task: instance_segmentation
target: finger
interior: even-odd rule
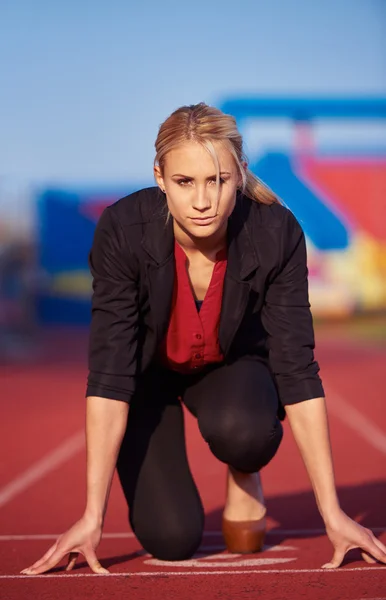
[[[328,563],[325,564],[321,567],[324,569],[329,569],[338,568],[342,563],[346,552],[341,549],[335,549],[335,551],[332,560]]]
[[[386,552],[383,551],[383,544],[381,543],[380,542],[381,546],[380,545],[376,543],[380,541],[378,540],[374,537],[367,545],[362,547],[362,550],[370,555],[379,562],[386,563]]]
[[[56,566],[67,552],[64,552],[60,550],[56,550],[46,561],[42,563],[37,567],[33,566],[28,569],[24,570],[23,573],[29,575],[35,575],[40,574],[49,570]]]
[[[78,558],[79,554],[79,553],[72,552],[69,554],[68,563],[66,569],[66,571],[71,571],[74,567]]]
[[[385,555],[386,557],[386,547],[379,539],[374,536],[372,537],[373,541],[377,546]]]
[[[103,567],[102,566],[99,561],[97,557],[93,548],[89,547],[88,549],[84,548],[83,551],[85,557],[87,561],[87,562],[94,573],[103,574],[109,574],[109,571]]]
[[[373,564],[377,562],[373,557],[366,552],[363,552],[362,550],[361,555],[364,561],[370,564]]]
[[[23,573],[28,570],[34,569],[38,567],[51,557],[51,556],[55,551],[57,547],[57,543],[54,544],[54,545],[50,547],[46,553],[37,561],[32,565],[26,569],[20,572]]]

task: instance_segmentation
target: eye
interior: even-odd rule
[[[190,182],[191,184],[191,180],[189,179],[179,179],[181,180],[177,180],[177,184],[181,186],[185,186],[189,184]]]
[[[225,183],[225,180],[222,178],[219,179],[219,184],[222,185]],[[210,183],[216,183],[216,179],[212,179],[211,178]]]

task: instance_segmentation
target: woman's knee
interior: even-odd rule
[[[283,434],[283,428],[276,416],[257,419],[252,419],[250,415],[243,415],[236,411],[233,415],[228,413],[221,416],[206,427],[206,431],[202,432],[212,452],[218,459],[240,471],[251,472],[258,471],[272,460],[280,445]]]
[[[176,561],[189,559],[195,554],[201,543],[202,537],[203,525],[186,522],[180,524],[176,523],[172,526],[162,527],[162,523],[158,528],[152,528],[146,527],[146,524],[138,525],[132,523],[133,530],[138,540],[146,551],[154,557],[160,560],[171,561]]]

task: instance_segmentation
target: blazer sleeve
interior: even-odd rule
[[[283,405],[296,403],[304,400],[325,396],[321,380],[318,374],[320,365],[315,361],[313,351],[315,347],[313,324],[308,293],[308,274],[306,248],[304,232],[293,214],[288,210],[287,217],[284,221],[282,231],[282,265],[268,287],[262,312],[262,323],[268,335],[269,362],[277,384],[280,399]]]
[[[93,288],[88,360],[89,371],[87,383],[86,396],[99,396],[129,402],[135,389],[135,380],[137,360],[138,306],[138,289],[135,264],[128,240],[113,212],[111,206],[104,210],[97,224],[89,257],[89,265],[93,280]]]

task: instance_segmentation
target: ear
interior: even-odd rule
[[[154,176],[158,186],[161,188],[162,192],[165,192],[165,187],[163,178],[161,172],[160,167],[157,165],[155,165],[154,168]]]

